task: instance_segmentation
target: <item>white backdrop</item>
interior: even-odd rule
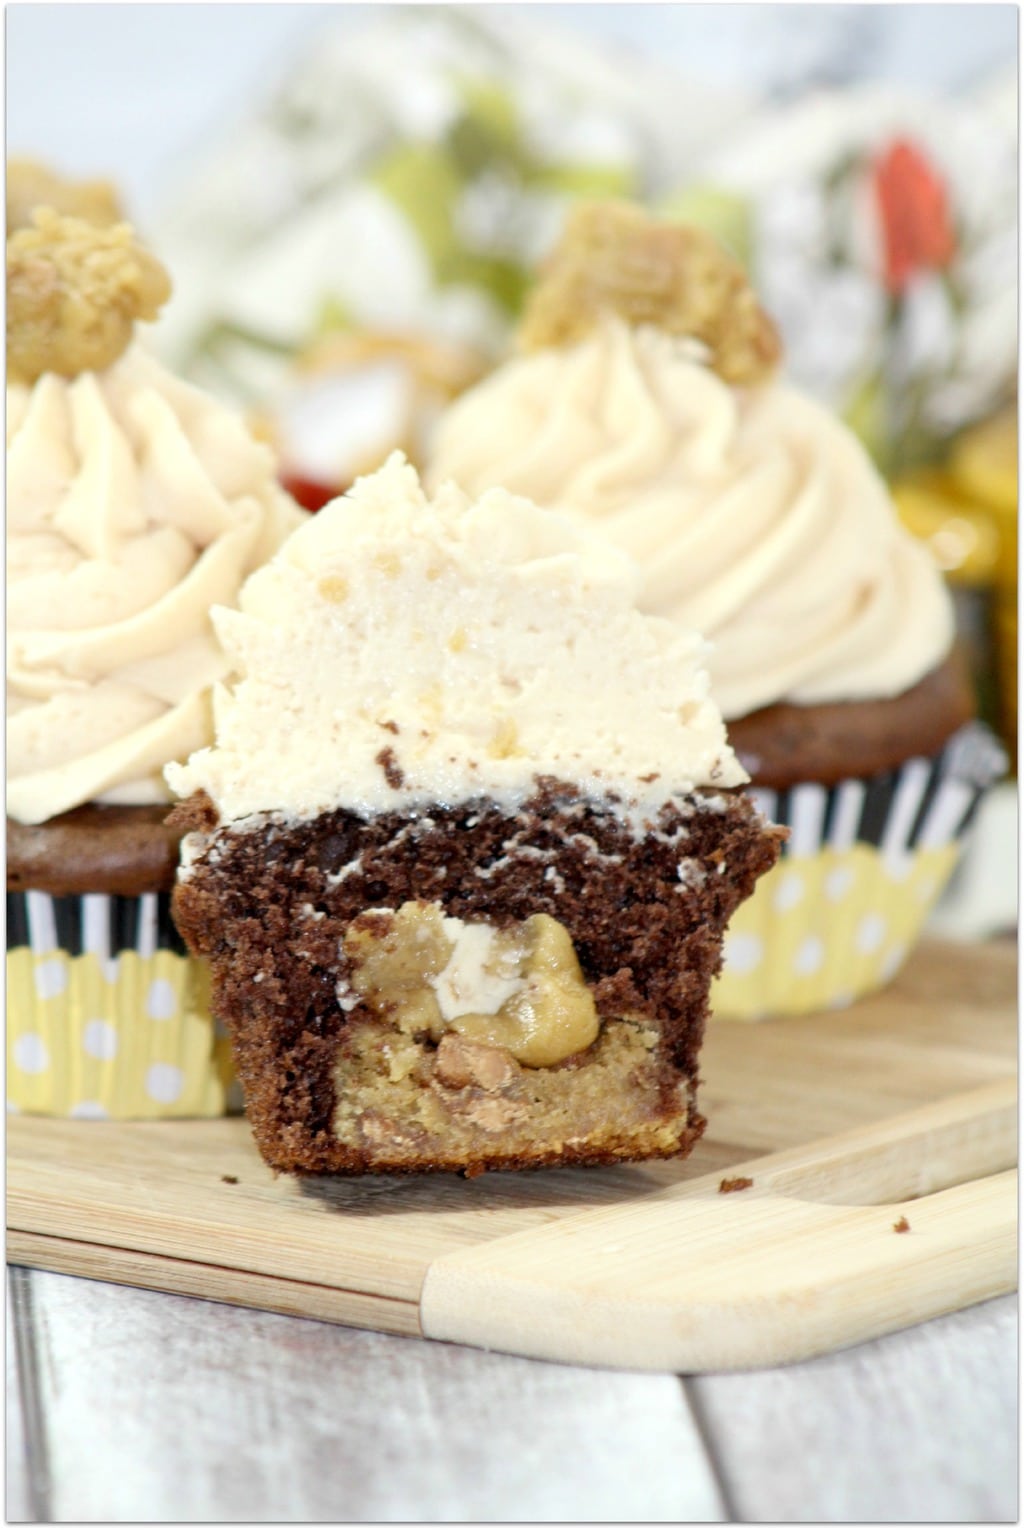
[[[128,203],[145,219],[187,165],[207,131],[235,119],[253,95],[267,93],[322,26],[364,27],[383,9],[380,5],[182,4],[19,4],[7,6],[7,152],[44,158],[71,175],[108,175],[122,186]],[[940,92],[977,87],[993,70],[1008,68],[1017,57],[1017,11],[1014,5],[879,5],[553,5],[503,7],[510,12],[530,10],[564,30],[615,41],[628,64],[629,49],[652,55],[699,83],[791,94],[805,84],[857,77],[894,80]]]

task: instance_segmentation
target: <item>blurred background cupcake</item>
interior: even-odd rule
[[[228,667],[208,621],[212,603],[232,603],[247,574],[268,558],[303,515],[276,483],[274,459],[231,410],[171,375],[135,338],[135,320],[152,320],[171,290],[166,273],[101,194],[96,222],[89,195],[50,179],[39,192],[86,217],[23,204],[8,213],[7,268],[7,1088],[10,1108],[45,1114],[116,1118],[220,1114],[227,1104],[230,1068],[206,1006],[204,970],[187,956],[170,919],[169,898],[178,861],[178,836],[163,825],[170,803],[162,768],[212,739],[211,691]],[[22,192],[29,182],[19,169],[8,181]]]
[[[641,606],[707,636],[712,690],[766,815],[792,830],[781,861],[731,927],[714,1012],[743,1018],[810,1011],[847,1002],[894,976],[950,873],[982,792],[1000,772],[1004,759],[987,730],[971,722],[975,708],[969,676],[956,647],[952,602],[931,553],[901,525],[883,481],[850,428],[777,374],[781,341],[737,263],[704,229],[655,220],[630,203],[580,203],[527,302],[518,355],[461,398],[441,421],[428,474],[435,487],[449,477],[473,495],[498,484],[600,531],[637,561],[642,575]]]

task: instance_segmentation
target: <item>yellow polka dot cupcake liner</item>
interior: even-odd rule
[[[750,793],[767,817],[790,828],[790,838],[778,863],[733,916],[723,944],[723,968],[711,991],[711,1011],[715,1019],[748,1021],[841,1008],[888,983],[899,970],[953,872],[983,793],[1005,769],[1006,757],[988,729],[975,723],[960,731],[937,758],[908,760],[899,770],[865,780],[848,780],[831,789],[810,782],[781,793],[755,789]]]
[[[238,1105],[228,1042],[211,1017],[206,966],[186,955],[170,922],[169,901],[164,895],[55,897],[36,891],[7,895],[7,1094],[9,1111],[74,1118],[120,1120],[220,1116]]]

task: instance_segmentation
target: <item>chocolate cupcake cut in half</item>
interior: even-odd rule
[[[696,1105],[698,1054],[727,920],[777,858],[781,835],[737,789],[745,780],[709,695],[702,640],[635,609],[632,566],[611,548],[497,489],[474,504],[453,488],[428,501],[413,470],[398,456],[300,529],[242,590],[239,610],[214,613],[218,633],[241,678],[217,697],[216,744],[168,771],[185,837],[173,911],[189,948],[210,959],[214,1010],[228,1027],[256,1141],[272,1167],[307,1173],[462,1171],[637,1159],[686,1153],[704,1127]]]

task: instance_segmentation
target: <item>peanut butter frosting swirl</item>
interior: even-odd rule
[[[712,694],[726,718],[734,719],[781,700],[804,704],[891,697],[911,687],[946,657],[954,637],[951,601],[929,554],[898,522],[886,487],[853,432],[800,391],[777,380],[750,389],[731,386],[711,370],[698,343],[608,316],[581,343],[512,359],[455,404],[441,422],[427,479],[435,485],[451,478],[470,495],[498,485],[601,531],[639,563],[643,578],[640,606],[703,633],[711,641]]]
[[[748,780],[726,739],[721,715],[709,699],[702,639],[634,609],[635,569],[626,557],[560,518],[495,489],[474,502],[450,487],[427,499],[414,470],[399,453],[309,520],[242,589],[237,610],[215,610],[214,624],[239,679],[216,692],[216,743],[166,772],[180,797],[204,790],[226,823],[269,811],[293,822],[342,807],[364,815],[490,798],[513,812],[536,792],[538,777],[572,782],[585,796],[618,798],[620,812],[639,834],[669,798],[706,786],[716,792]]]
[[[177,379],[133,343],[111,367],[66,378],[48,370],[31,385],[15,382],[7,390],[8,630],[8,813],[23,823],[37,823],[89,801],[129,804],[170,800],[161,774],[167,762],[183,758],[212,739],[210,689],[229,667],[208,619],[211,605],[232,605],[247,574],[264,562],[304,517],[275,483],[273,457],[229,410]]]

